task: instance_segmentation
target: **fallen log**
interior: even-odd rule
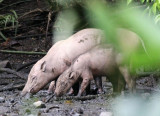
[[[0,72],[5,72],[13,74],[24,80],[28,79],[26,78],[28,77],[24,74],[22,74],[11,69],[7,68],[0,68]],[[24,75],[26,76],[23,76]]]
[[[34,61],[27,63],[16,69],[16,71],[19,71],[23,69],[24,68],[36,63],[38,60],[34,60]]]
[[[46,55],[46,53],[44,52],[39,52],[25,51],[20,51],[6,50],[0,50],[1,53],[5,53],[16,54],[20,54],[33,55]]]
[[[10,91],[16,89],[21,89],[26,85],[24,84],[20,84],[18,85],[10,86],[6,86],[2,88],[0,88],[0,92],[6,91]]]

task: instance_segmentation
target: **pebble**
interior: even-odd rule
[[[83,114],[83,110],[85,109],[79,108],[77,109],[77,113],[82,114]]]
[[[101,112],[99,116],[113,116],[112,113],[113,112]]]
[[[38,115],[29,114],[31,115],[27,115],[30,116],[36,116]]]
[[[10,100],[11,103],[14,103],[15,101],[12,97]]]
[[[4,97],[0,97],[0,103],[6,102],[5,101]]]
[[[34,102],[33,105],[37,108],[46,108],[45,103],[41,101],[36,101],[38,102]]]
[[[79,113],[75,113],[71,116],[81,116]]]

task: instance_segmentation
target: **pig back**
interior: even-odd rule
[[[89,67],[92,71],[94,75],[98,75],[105,76],[109,74],[111,74],[117,70],[116,56],[115,51],[112,47],[104,46],[100,46],[100,45],[96,47],[89,52],[90,56],[90,60],[89,65],[91,67]]]
[[[65,48],[64,46],[67,56],[70,57],[71,59],[75,59],[75,55],[76,57],[86,52],[97,45],[103,43],[105,41],[105,37],[103,31],[102,31],[98,29],[85,29],[81,31],[80,31],[72,36],[68,39],[67,40],[64,44],[65,44]]]

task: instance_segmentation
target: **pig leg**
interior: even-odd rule
[[[48,91],[48,93],[54,93],[54,92],[56,88],[56,82],[54,81],[52,81],[49,86]],[[73,88],[72,88],[68,91],[67,95],[72,95],[74,92]]]
[[[130,91],[132,90],[132,79],[128,69],[126,66],[120,66],[119,69],[122,74],[123,75],[126,82]]]
[[[98,89],[97,93],[99,94],[103,93],[102,84],[102,77],[96,77],[94,78],[95,82],[95,83]]]
[[[81,96],[82,94],[85,90],[89,84],[90,80],[91,79],[85,78],[84,78],[82,82],[77,96]]]
[[[82,80],[83,78],[81,85],[77,96],[81,96],[82,94],[89,84],[91,79],[93,79],[93,75],[90,73],[92,72],[86,71],[82,74]]]
[[[135,87],[136,83],[135,78],[136,80],[136,76],[134,72],[131,76],[131,74],[129,70],[130,69],[125,66],[122,67],[119,67],[120,71],[124,77],[125,80],[128,86],[129,90],[131,93],[135,93],[136,91]]]
[[[67,94],[67,95],[71,96],[74,92],[73,88],[70,88]]]
[[[126,83],[124,78],[122,74],[121,75],[120,71],[118,77],[117,75],[118,79],[118,93],[119,93],[123,92],[121,91],[124,90]]]
[[[56,81],[52,81],[49,86],[48,91],[50,93],[54,93],[56,87],[55,82]]]
[[[108,78],[111,83],[112,83],[113,89],[113,93],[122,93],[120,92],[124,89],[125,83],[125,81],[122,75],[119,70],[120,69],[116,69],[116,71],[114,72],[111,73],[113,74],[108,75]]]
[[[86,96],[86,95],[90,94],[90,82],[84,91],[83,90],[82,96]],[[79,84],[79,88],[81,86],[82,82],[82,80]]]

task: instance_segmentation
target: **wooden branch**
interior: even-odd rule
[[[18,84],[20,85],[9,86],[3,87],[5,88],[0,88],[0,92],[6,91],[10,91],[16,89],[21,89],[26,85],[24,84]]]
[[[20,54],[33,55],[46,55],[46,53],[44,52],[39,52],[25,51],[19,51],[5,50],[0,50],[1,53],[7,53],[16,54]]]
[[[51,20],[52,12],[51,10],[48,14],[48,18],[46,30],[45,43],[45,49],[47,46],[47,41],[46,40],[47,38],[49,25]]]
[[[0,9],[1,10],[8,7],[19,4],[24,2],[28,2],[32,0],[23,0],[21,1],[15,2],[11,4],[5,6],[1,8]]]
[[[7,26],[9,27],[0,28],[0,31],[5,30],[15,29],[16,27],[17,26]],[[18,28],[22,26],[20,25],[18,26],[17,27]]]
[[[28,12],[24,13],[24,15],[20,16],[18,19],[18,20],[24,17],[25,16],[35,12],[39,12],[37,11],[42,12],[43,12],[41,9],[37,8],[33,10]]]
[[[100,95],[94,95],[80,96],[81,97],[77,96],[68,96],[60,97],[56,97],[53,95],[50,97],[45,101],[46,103],[50,101],[51,100],[57,101],[62,100],[74,100],[72,99],[77,100],[89,100],[94,99]]]
[[[34,34],[32,35],[21,36],[11,37],[9,38],[16,39],[20,40],[21,39],[34,37],[44,36],[47,34]],[[52,33],[50,33],[46,35],[48,36],[52,36]]]
[[[0,72],[5,72],[13,74],[19,77],[24,80],[28,79],[26,78],[28,77],[24,76],[20,73],[15,71],[8,68],[0,68]]]
[[[23,69],[24,68],[36,63],[38,60],[36,60],[31,62],[30,62],[21,66],[22,67],[17,68],[16,71],[19,71]]]

